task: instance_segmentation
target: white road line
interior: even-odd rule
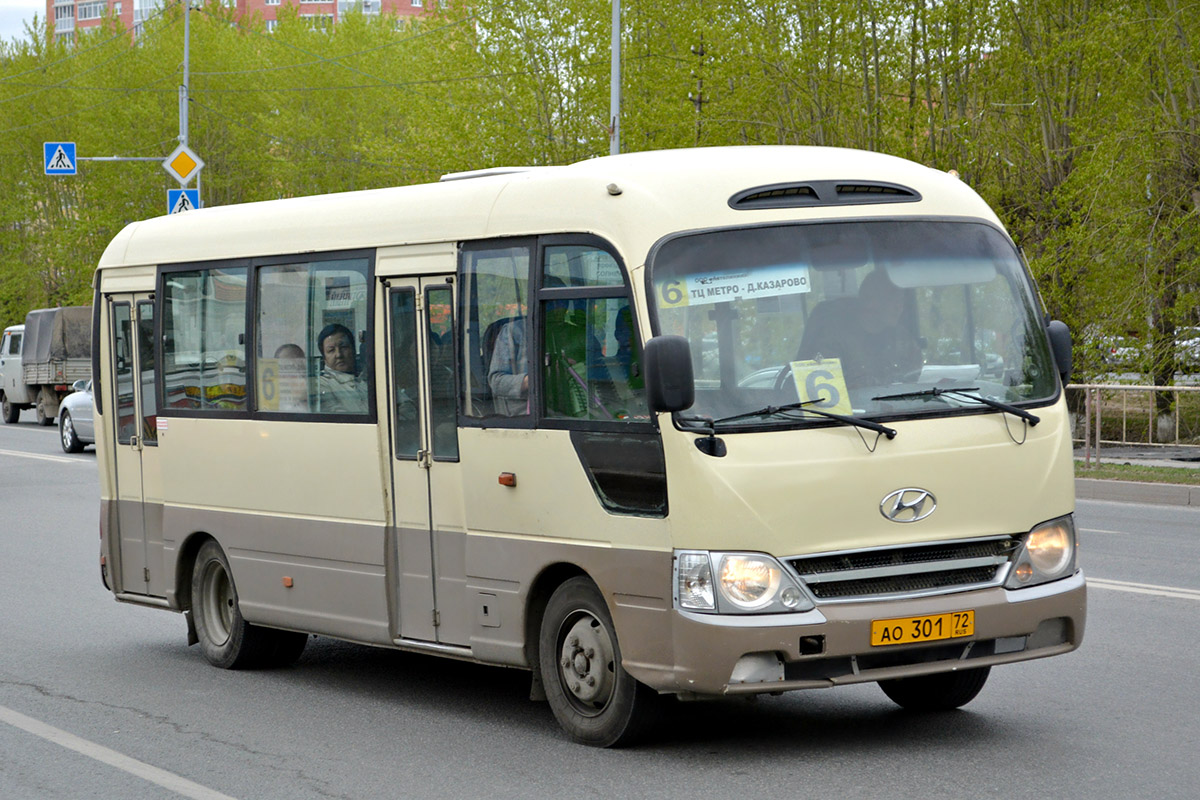
[[[44,723],[0,705],[0,721],[8,724],[88,757],[109,765],[180,795],[195,800],[235,800],[229,796],[198,784],[174,774],[132,758]]]
[[[1200,602],[1200,590],[1112,580],[1093,578],[1089,577],[1086,584],[1090,587],[1181,599],[1186,599]]]
[[[67,457],[30,453],[22,451],[0,450],[0,455],[4,455],[36,459],[62,463],[89,463],[79,459]]]
[[[1124,535],[1129,535],[1129,532],[1100,529],[1080,528],[1080,532],[1089,533],[1113,534]]]

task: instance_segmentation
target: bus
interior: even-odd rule
[[[1020,252],[986,203],[956,175],[877,153],[827,148],[759,146],[629,153],[562,166],[456,172],[430,184],[208,208],[129,224],[107,247],[95,272],[93,336],[102,580],[118,601],[182,612],[189,640],[217,668],[262,668],[295,663],[312,635],[529,670],[534,700],[545,700],[568,737],[593,746],[627,745],[651,730],[663,702],[875,683],[904,709],[953,710],[976,697],[993,666],[1068,653],[1082,643],[1087,587],[1077,560],[1071,433],[1063,389],[1070,369],[1071,332],[1047,315]]]

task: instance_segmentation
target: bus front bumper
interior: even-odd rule
[[[667,672],[652,671],[638,677],[660,691],[689,696],[773,693],[891,679],[1023,661],[1070,652],[1081,644],[1086,619],[1086,586],[1082,571],[1069,578],[1027,589],[1009,590],[999,587],[896,601],[825,604],[810,612],[785,615],[738,616],[702,614],[676,610],[673,615],[674,667]],[[871,645],[872,621],[946,614],[974,610],[974,635],[908,645]]]

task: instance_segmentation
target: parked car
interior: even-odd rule
[[[84,447],[95,442],[92,382],[88,380],[78,380],[73,384],[74,391],[63,400],[59,408],[59,421],[60,439],[63,450],[68,453],[77,453],[82,451]]]

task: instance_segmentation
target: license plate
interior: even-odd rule
[[[935,615],[878,620],[873,620],[871,630],[871,646],[885,646],[917,643],[969,636],[974,634],[974,610],[961,611]]]

